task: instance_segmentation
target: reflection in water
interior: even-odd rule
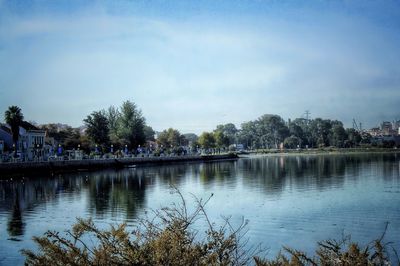
[[[393,164],[396,160],[398,156],[391,154],[370,155],[364,154],[356,156],[327,155],[317,156],[280,156],[259,157],[258,159],[250,158],[240,161],[241,172],[246,180],[245,185],[262,188],[267,193],[280,193],[288,186],[295,187],[298,189],[313,187],[324,190],[334,187],[343,186],[346,177],[352,176],[358,179],[367,166],[378,165],[378,169],[373,170],[382,172],[377,174],[390,178],[397,175],[394,171]]]
[[[88,189],[89,201],[89,211],[97,217],[102,217],[106,214],[110,213],[114,216],[121,213],[126,215],[126,219],[131,219],[135,218],[137,210],[143,207],[147,182],[151,181],[151,179],[146,179],[143,171],[125,170],[126,171],[110,172],[103,172],[95,173],[87,177],[83,186],[83,187]]]
[[[112,217],[123,214],[128,221],[136,217],[138,210],[144,207],[147,186],[157,184],[165,187],[171,184],[178,186],[189,177],[198,177],[202,185],[206,188],[216,185],[221,186],[235,184],[238,177],[243,174],[243,185],[252,188],[259,188],[269,195],[274,194],[279,195],[287,186],[305,189],[312,187],[323,190],[344,185],[345,176],[358,179],[365,166],[372,166],[372,171],[381,171],[374,173],[389,179],[399,175],[400,169],[400,163],[392,164],[398,160],[397,154],[389,154],[371,155],[366,154],[355,156],[285,156],[251,157],[236,161],[221,162],[198,164],[180,164],[176,165],[130,169],[125,169],[118,171],[105,171],[89,173],[79,173],[42,177],[33,177],[29,179],[17,179],[0,182],[0,210],[9,213],[8,231],[10,236],[24,235],[23,211],[32,211],[42,204],[56,200],[61,194],[65,201],[71,201],[78,195],[87,192],[88,198],[88,212],[97,217],[101,218],[110,213]]]
[[[215,184],[221,185],[225,183],[229,184],[236,183],[231,181],[233,181],[237,178],[236,163],[237,162],[229,161],[230,162],[208,163],[198,166],[199,171],[198,175],[203,185],[209,187]],[[225,181],[229,180],[229,182]]]
[[[22,215],[21,213],[19,195],[18,191],[16,191],[16,195],[14,204],[12,210],[10,219],[8,222],[7,230],[10,236],[12,237],[16,236],[20,236],[24,234],[24,230],[25,224],[22,219]]]
[[[224,200],[229,199],[229,194],[234,191],[241,195],[253,195],[258,192],[256,199],[263,202],[270,197],[281,198],[289,191],[298,191],[304,194],[314,191],[321,192],[348,188],[350,181],[353,186],[371,176],[378,181],[385,182],[385,191],[399,194],[398,183],[400,172],[400,163],[398,154],[362,154],[360,155],[282,156],[248,157],[240,160],[198,164],[180,164],[167,166],[143,167],[114,171],[84,172],[49,176],[17,178],[0,181],[0,224],[6,221],[8,237],[25,237],[31,221],[46,223],[51,216],[57,218],[60,213],[43,213],[51,205],[55,205],[58,210],[68,209],[71,205],[82,206],[84,213],[73,212],[67,218],[72,224],[77,216],[90,216],[108,223],[114,216],[120,220],[132,220],[138,216],[144,208],[151,206],[153,201],[163,202],[165,194],[171,183],[181,189],[216,192],[220,195],[224,193],[228,195]],[[251,202],[252,206],[246,206],[238,211],[247,218],[259,214],[249,213],[258,202]],[[258,219],[266,222],[271,218],[267,216]],[[294,218],[284,216],[285,222],[289,222]],[[337,215],[349,215],[340,210]],[[389,210],[400,210],[392,205]],[[305,210],[312,206],[300,206]],[[0,262],[2,244],[0,239]],[[290,209],[292,203],[284,205]],[[366,189],[374,189],[373,184]],[[236,205],[242,201],[237,199]],[[382,198],[389,196],[381,194]],[[29,219],[30,215],[36,219]],[[224,203],[218,203],[224,207]]]

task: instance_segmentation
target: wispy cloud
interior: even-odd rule
[[[337,118],[349,123],[354,116],[368,125],[379,123],[378,119],[391,119],[399,115],[396,103],[400,99],[399,80],[399,30],[372,20],[368,16],[320,9],[302,9],[300,15],[291,16],[293,9],[266,16],[254,11],[254,16],[204,14],[183,19],[171,12],[171,16],[153,15],[140,15],[117,11],[110,12],[101,6],[86,7],[78,12],[56,15],[52,13],[20,15],[10,12],[3,16],[0,28],[0,94],[0,109],[4,110],[8,105],[17,104],[21,106],[27,118],[41,122],[57,121],[79,125],[84,117],[94,110],[120,104],[123,100],[131,99],[141,107],[150,125],[159,130],[172,126],[182,130],[199,132],[212,129],[217,124],[231,121],[237,123],[256,118],[264,113],[277,113],[286,118],[300,116],[305,109],[310,109],[314,116]]]

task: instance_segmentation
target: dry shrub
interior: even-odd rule
[[[241,225],[235,229],[230,225],[229,218],[224,218],[224,224],[216,229],[209,219],[204,208],[211,197],[204,201],[196,199],[197,206],[193,212],[189,213],[184,199],[181,193],[176,190],[181,200],[181,204],[155,211],[153,217],[138,220],[132,232],[128,232],[125,224],[111,226],[109,230],[102,230],[95,226],[92,220],[79,219],[72,229],[65,232],[64,236],[57,232],[47,231],[43,237],[33,237],[39,248],[38,253],[28,250],[21,251],[26,257],[26,265],[246,265],[269,266],[334,265],[348,266],[359,265],[390,265],[387,249],[389,243],[383,244],[384,233],[380,238],[372,242],[364,248],[350,241],[350,237],[342,237],[342,241],[328,240],[318,243],[318,248],[315,256],[311,257],[304,252],[286,247],[275,259],[269,260],[259,256],[263,251],[259,246],[247,248],[247,243],[245,237],[247,222],[243,221]],[[199,220],[204,220],[208,226],[204,238],[200,238],[192,225]],[[393,250],[397,257],[397,252]]]
[[[57,232],[47,231],[43,237],[34,237],[34,241],[39,245],[38,253],[28,250],[21,251],[26,257],[26,265],[245,265],[250,264],[257,249],[245,249],[243,238],[245,231],[246,222],[243,221],[241,225],[235,229],[230,224],[228,219],[224,219],[225,224],[217,229],[209,220],[204,208],[211,197],[204,202],[196,199],[197,207],[192,213],[188,213],[185,201],[180,192],[176,190],[181,199],[181,205],[154,211],[154,218],[139,219],[132,233],[127,233],[126,224],[113,226],[108,230],[101,230],[90,220],[79,219],[71,230],[66,231],[64,236]],[[191,226],[200,219],[204,219],[208,225],[205,238],[200,241],[197,236],[197,232]]]
[[[256,266],[301,266],[310,265],[314,266],[318,265],[327,266],[347,266],[392,265],[388,257],[388,251],[387,249],[391,243],[383,244],[383,239],[387,230],[388,224],[387,222],[384,232],[381,237],[362,248],[358,244],[351,241],[350,236],[342,237],[342,241],[329,240],[318,242],[318,248],[314,257],[311,257],[301,251],[285,247],[283,248],[287,255],[280,253],[274,260],[263,259],[257,256],[254,258]],[[396,255],[398,263],[400,265],[397,253],[393,248],[394,255]]]

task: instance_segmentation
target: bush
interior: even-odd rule
[[[26,257],[26,265],[245,265],[249,264],[255,252],[251,250],[244,250],[240,240],[242,236],[241,232],[245,226],[244,222],[238,229],[234,230],[227,219],[222,227],[215,229],[207,217],[204,207],[208,201],[197,200],[197,208],[189,215],[185,202],[181,194],[177,192],[181,197],[183,203],[176,207],[162,209],[154,212],[155,216],[150,219],[140,219],[132,233],[127,233],[126,224],[122,224],[115,227],[111,226],[110,230],[101,230],[95,226],[92,220],[79,219],[72,229],[66,232],[66,237],[61,236],[58,232],[47,231],[43,237],[34,237],[34,241],[39,245],[39,252],[35,253],[29,250],[21,251]],[[200,219],[204,219],[208,223],[205,239],[196,241],[197,232],[191,226]]]
[[[197,207],[193,212],[189,214],[184,199],[178,190],[177,192],[183,202],[179,205],[154,211],[154,218],[140,219],[131,233],[127,232],[126,224],[113,226],[108,230],[102,230],[96,227],[92,220],[79,219],[72,229],[67,231],[65,238],[57,232],[49,231],[43,236],[33,238],[40,248],[38,253],[28,250],[21,251],[26,257],[26,265],[245,265],[254,264],[258,266],[283,266],[320,265],[341,265],[345,266],[360,265],[390,265],[386,248],[389,245],[381,243],[385,235],[363,248],[356,243],[351,242],[349,236],[341,241],[329,240],[318,243],[319,247],[314,257],[309,257],[304,252],[286,247],[275,259],[269,260],[259,256],[262,251],[259,247],[247,248],[244,238],[246,222],[243,222],[236,230],[231,226],[228,219],[224,219],[224,225],[216,229],[207,216],[204,207],[211,197],[206,202],[196,199]],[[197,232],[191,227],[200,219],[206,222],[208,227],[204,239],[199,239]]]
[[[273,260],[268,260],[257,257],[254,258],[256,266],[282,266],[323,265],[332,265],[351,266],[358,265],[362,266],[377,265],[391,265],[387,253],[385,246],[382,243],[382,239],[375,240],[372,244],[364,248],[362,248],[356,243],[351,242],[349,237],[339,242],[335,240],[328,240],[318,243],[318,248],[316,252],[316,256],[314,257],[307,256],[304,252],[286,247],[283,249],[289,255],[287,256],[281,253]]]

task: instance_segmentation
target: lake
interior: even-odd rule
[[[172,192],[171,184],[177,187],[186,199],[190,210],[195,204],[193,196],[205,199],[214,193],[206,208],[210,219],[218,224],[223,222],[221,216],[230,217],[232,225],[239,225],[243,219],[248,220],[247,235],[250,245],[262,244],[268,250],[268,256],[274,257],[283,245],[303,250],[312,255],[318,241],[334,238],[340,240],[343,235],[350,234],[352,239],[364,245],[381,236],[387,223],[389,223],[384,242],[393,242],[393,246],[400,252],[400,154],[386,154],[274,156],[251,156],[237,160],[205,163],[191,163],[90,172],[67,173],[50,176],[37,176],[11,177],[0,179],[0,265],[23,265],[24,259],[19,250],[24,248],[36,249],[31,237],[41,235],[48,230],[64,231],[76,222],[76,217],[92,217],[98,226],[106,229],[108,224],[124,222],[131,226],[137,217],[143,217],[147,211],[179,202],[177,195]]]

